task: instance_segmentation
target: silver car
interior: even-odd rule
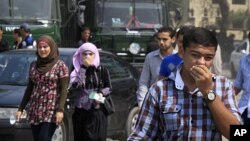
[[[235,78],[239,68],[240,62],[241,57],[246,55],[249,54],[249,41],[250,40],[246,39],[244,40],[237,46],[235,48],[232,52],[230,57],[229,66],[230,64],[231,77],[234,78]]]

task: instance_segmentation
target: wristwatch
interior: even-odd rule
[[[216,96],[216,95],[213,90],[210,90],[207,94],[205,99],[207,100],[205,101],[211,102],[215,100]]]

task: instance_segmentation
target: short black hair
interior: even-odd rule
[[[177,39],[180,35],[183,35],[193,28],[195,27],[193,26],[181,26],[177,32],[176,35]]]
[[[193,28],[188,32],[184,34],[183,41],[183,46],[184,50],[189,47],[191,43],[199,44],[204,46],[207,47],[215,47],[215,50],[217,50],[217,48],[218,42],[214,34],[209,30],[205,28],[200,27],[196,27],[194,28]]]
[[[175,30],[173,28],[165,26],[162,27],[158,30],[157,35],[159,33],[166,32],[170,33],[170,36],[171,38],[174,37],[175,33]]]
[[[3,31],[3,29],[0,25],[0,30]]]
[[[85,31],[86,30],[90,30],[91,32],[91,28],[87,26],[85,26],[81,28],[81,32]]]
[[[19,35],[17,36],[21,36],[21,34],[20,29],[14,29],[14,31],[13,32],[17,34]]]

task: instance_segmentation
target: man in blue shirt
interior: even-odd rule
[[[173,55],[168,56],[164,58],[161,64],[160,71],[160,79],[166,77],[168,77],[176,68],[182,61],[183,45],[183,39],[184,33],[191,29],[192,28],[194,27],[192,26],[184,26],[180,28],[177,32],[176,37],[176,41],[178,48],[178,53],[173,54]]]
[[[20,27],[20,31],[23,39],[22,44],[22,48],[34,48],[32,47],[36,46],[33,38],[31,34],[30,33],[30,29],[28,24],[27,23],[23,23]]]
[[[239,94],[242,89],[243,91],[243,93],[240,99],[239,104],[239,110],[241,114],[244,124],[250,125],[250,54],[247,55],[242,57],[240,61],[239,71],[238,72],[234,83],[236,96],[237,95]],[[250,42],[250,33],[249,31],[248,38]]]

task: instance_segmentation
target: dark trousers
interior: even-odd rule
[[[35,141],[51,141],[51,139],[57,127],[58,126],[54,123],[50,123],[44,122],[37,125],[33,125],[32,123],[31,127],[34,140]]]
[[[250,125],[250,118],[247,117],[248,113],[248,109],[246,108],[242,114],[241,116],[243,121],[244,125]]]
[[[104,113],[101,106],[101,108],[99,109],[90,110],[88,111],[83,109],[75,108],[72,119],[73,119],[74,138],[74,141],[106,141],[107,123],[107,117]]]

